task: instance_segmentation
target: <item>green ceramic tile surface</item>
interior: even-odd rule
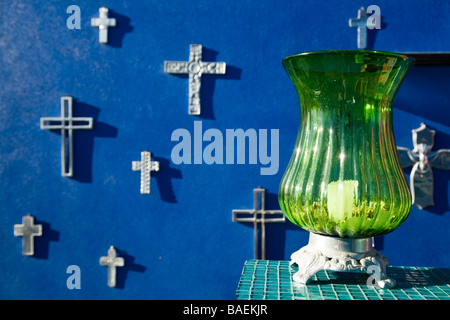
[[[450,300],[450,269],[415,267],[389,266],[387,270],[388,275],[397,281],[396,289],[382,289],[367,285],[368,274],[357,272],[339,272],[323,270],[315,274],[307,286],[300,286],[292,282],[292,276],[298,269],[297,265],[289,266],[289,261],[259,260],[247,260],[244,266],[236,293],[236,300]]]

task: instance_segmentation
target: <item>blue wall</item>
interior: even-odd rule
[[[292,152],[300,119],[297,96],[280,63],[284,56],[303,51],[356,48],[356,30],[348,27],[348,19],[356,17],[358,8],[375,4],[382,10],[382,30],[369,31],[369,49],[403,52],[449,51],[450,31],[446,17],[450,12],[450,3],[438,0],[427,6],[425,1],[328,1],[324,4],[317,1],[260,0],[126,1],[48,1],[0,0],[0,253],[0,299],[233,299],[244,261],[253,258],[253,231],[250,225],[233,223],[231,219],[232,210],[253,208],[253,188],[261,186],[267,190],[267,209],[278,209],[277,188]],[[216,128],[225,135],[226,129],[279,129],[279,169],[276,175],[260,175],[261,164],[174,164],[171,159],[173,130],[183,128],[194,134],[194,121],[201,121],[203,131]],[[390,258],[392,265],[450,267],[450,254],[448,250],[450,172],[434,170],[436,205],[423,210],[413,207],[407,221],[393,233],[377,239],[378,249]],[[408,75],[395,100],[394,126],[397,145],[412,148],[411,131],[424,122],[436,130],[435,148],[450,148],[449,67],[415,67]],[[94,130],[75,132],[75,176],[63,179],[60,172],[60,134],[39,128],[40,117],[60,116],[60,98],[65,95],[74,96],[74,116],[94,118]],[[202,115],[190,116],[187,109],[188,77],[164,74],[164,60],[188,61],[190,44],[203,44],[203,61],[223,61],[227,63],[227,74],[220,76],[204,76],[202,82]],[[307,243],[308,233],[288,223],[267,226],[267,259],[288,259],[291,253]],[[13,236],[13,228],[29,212],[44,229],[44,236],[35,239],[35,257],[21,256],[21,239]],[[139,194],[139,173],[131,171],[131,162],[140,159],[140,152],[148,149],[160,164],[160,171],[152,174],[150,195]],[[98,263],[112,244],[125,259],[126,267],[118,269],[117,288],[106,286],[107,269]],[[98,29],[89,25],[101,5],[107,5],[118,26],[109,30],[109,44],[98,44]],[[68,30],[66,7],[77,4],[81,11],[81,29]],[[81,269],[81,289],[68,290],[66,268],[75,264]]]

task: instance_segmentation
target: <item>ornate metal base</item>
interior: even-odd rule
[[[291,260],[290,265],[297,264],[300,270],[293,275],[293,280],[300,284],[306,285],[314,274],[320,270],[347,271],[360,271],[371,274],[366,284],[382,288],[391,288],[395,287],[395,280],[388,278],[386,274],[386,268],[390,261],[383,255],[373,248],[373,238],[361,239],[350,239],[324,236],[310,233],[309,242],[306,246],[295,252],[291,256]]]

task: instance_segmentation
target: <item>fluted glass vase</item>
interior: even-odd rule
[[[286,57],[282,63],[299,96],[301,111],[301,122],[294,151],[279,188],[279,200],[282,211],[291,222],[304,229],[320,235],[344,238],[366,238],[389,233],[402,224],[408,216],[411,205],[411,195],[399,159],[393,132],[392,115],[392,105],[400,84],[414,61],[406,56],[389,52],[356,50],[334,50],[302,53]]]

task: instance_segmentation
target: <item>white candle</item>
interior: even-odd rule
[[[327,191],[328,195],[327,202],[328,212],[330,216],[337,220],[342,220],[347,217],[351,216],[354,199],[356,192],[357,192],[358,182],[357,180],[346,180],[344,181],[334,181],[328,184]]]

